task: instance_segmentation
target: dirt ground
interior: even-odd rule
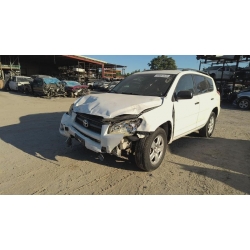
[[[195,133],[173,142],[169,147],[161,167],[151,173],[143,172],[127,160],[104,154],[104,161],[100,161],[95,153],[83,148],[81,144],[74,140],[71,148],[66,146],[64,137],[60,135],[58,130],[61,117],[73,102],[72,98],[57,98],[49,99],[30,96],[13,92],[0,91],[0,194],[130,194],[250,194],[250,111],[243,111],[238,109],[230,104],[222,104],[221,114],[218,119],[213,137],[209,139],[201,138]]]

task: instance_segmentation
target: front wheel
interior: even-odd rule
[[[242,109],[249,109],[250,107],[250,101],[248,99],[244,98],[240,100],[238,104],[238,107]]]
[[[158,168],[161,164],[164,158],[165,153],[167,148],[167,137],[166,132],[162,128],[158,128],[153,134],[138,141],[135,148],[135,159],[136,165],[140,168],[145,171],[152,171]]]
[[[210,115],[210,116],[206,124],[203,128],[199,130],[199,134],[203,137],[211,137],[215,127],[216,116],[214,112],[213,111]]]

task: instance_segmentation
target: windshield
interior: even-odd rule
[[[174,74],[154,74],[150,73],[152,74],[135,74],[127,77],[115,86],[110,92],[111,93],[128,94],[134,95],[151,96],[165,96],[169,89],[176,75]]]
[[[44,82],[47,84],[56,84],[60,82],[57,78],[43,78]]]
[[[215,66],[207,68],[207,70],[216,70],[222,67],[220,66]]]
[[[72,86],[72,87],[81,85],[81,84],[75,81],[64,81],[65,84],[66,82],[66,86]]]

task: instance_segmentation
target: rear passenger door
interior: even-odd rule
[[[215,105],[214,87],[211,79],[205,76],[199,75],[193,75],[195,84],[195,91],[199,100],[200,106],[199,114],[198,116],[197,123],[197,127],[203,125],[205,125],[207,121],[208,120],[212,110]]]
[[[189,90],[193,92],[193,98],[191,99],[182,99],[174,100],[174,137],[177,137],[190,131],[196,128],[196,124],[199,111],[199,101],[197,96],[195,92],[193,79],[191,74],[186,74],[180,78],[177,84],[174,95],[176,97],[179,91],[184,91]]]

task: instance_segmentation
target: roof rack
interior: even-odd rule
[[[207,75],[209,75],[209,74],[203,71],[202,71],[195,69],[187,68],[180,69],[183,71],[190,71],[188,70],[193,71]]]

